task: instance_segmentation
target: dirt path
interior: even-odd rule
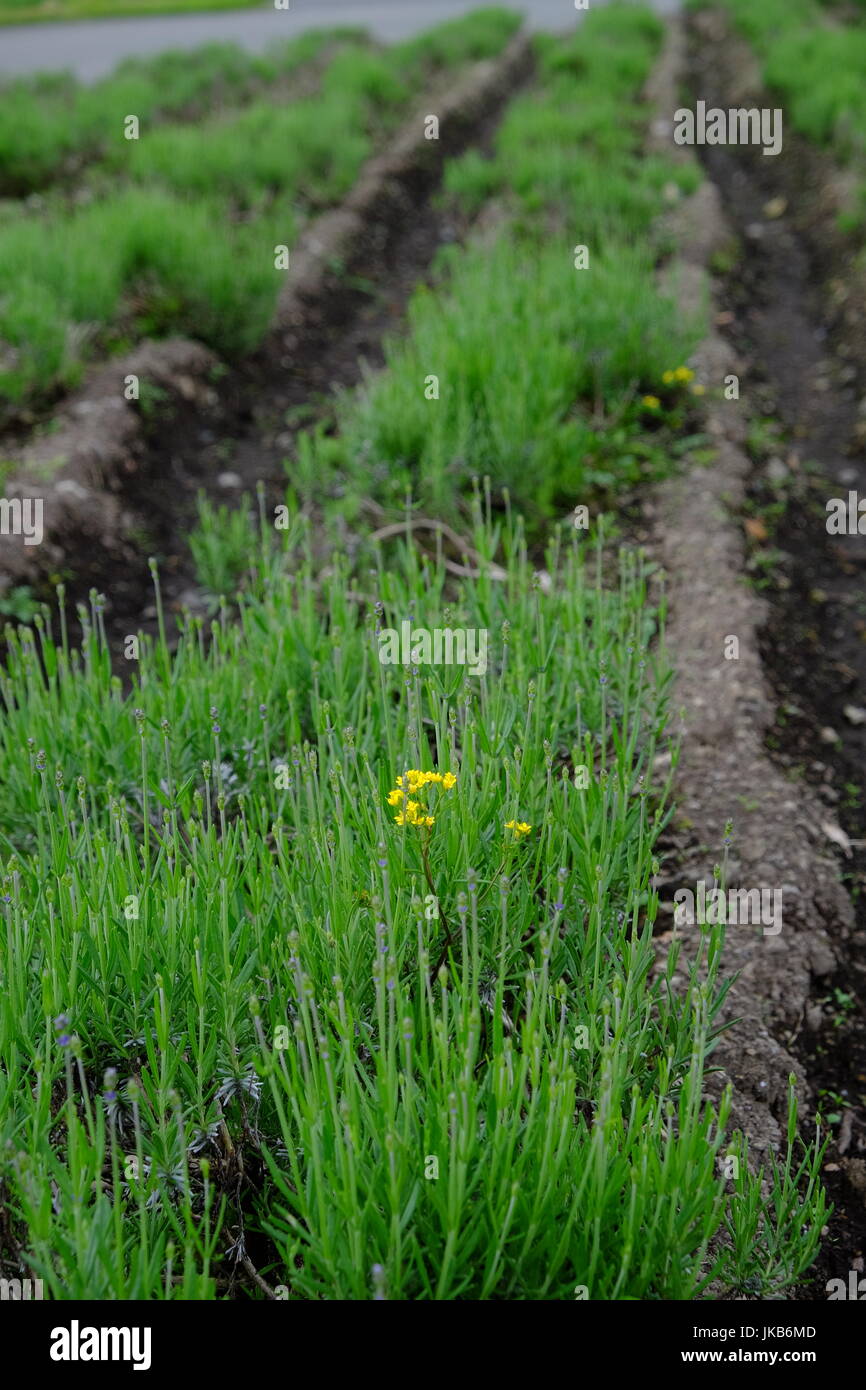
[[[735,1096],[733,1113],[759,1150],[780,1145],[788,1072],[798,1076],[801,1093],[829,1119],[831,1139],[823,1175],[836,1208],[819,1261],[796,1297],[824,1298],[826,1280],[863,1267],[866,1232],[866,1059],[864,1055],[864,817],[862,804],[866,669],[862,622],[864,538],[827,536],[825,501],[866,483],[859,438],[860,314],[840,311],[835,285],[846,278],[845,250],[830,233],[833,209],[816,181],[819,162],[787,135],[787,148],[778,160],[741,146],[703,149],[708,179],[686,233],[685,263],[673,268],[681,299],[699,299],[702,266],[727,267],[715,282],[716,327],[695,358],[702,379],[719,389],[728,372],[740,376],[740,400],[710,404],[707,423],[717,445],[715,462],[663,487],[652,518],[670,578],[671,618],[668,634],[678,676],[674,700],[685,708],[672,876],[665,896],[710,875],[722,857],[725,823],[732,820],[730,883],[750,887],[772,883],[783,889],[783,929],[776,938],[728,928],[725,972],[740,971],[724,1014],[740,1020],[716,1054]],[[747,51],[724,29],[697,20],[685,68],[691,95],[714,106],[774,104],[754,89],[755,69]],[[739,660],[725,660],[724,644],[730,634],[739,640]],[[763,580],[760,592],[745,579],[748,573]]]

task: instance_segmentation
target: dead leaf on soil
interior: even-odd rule
[[[768,532],[766,527],[760,519],[756,518],[744,518],[744,525],[747,535],[752,539],[760,542],[765,541],[768,537]]]

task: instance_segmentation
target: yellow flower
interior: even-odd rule
[[[690,389],[692,394],[699,396],[705,394],[706,387],[701,384],[693,384]]]
[[[642,399],[642,403],[647,409],[654,410],[659,410],[661,403],[659,398],[653,395],[645,395]]]
[[[675,379],[675,373],[671,370],[666,370],[662,375],[662,382],[667,385],[672,384]]]
[[[518,838],[529,833],[532,827],[528,823],[512,820],[504,824],[505,828],[513,830],[515,834]]]
[[[688,382],[692,380],[695,374],[691,369],[685,366],[680,366],[675,370],[674,375],[676,380],[684,382]]]
[[[395,823],[402,826],[407,825],[430,828],[435,822],[435,818],[427,813],[427,807],[419,800],[407,800],[407,796],[416,796],[426,786],[430,784],[440,785],[445,789],[450,789],[456,782],[456,776],[451,773],[425,772],[418,769],[410,769],[395,778],[397,785],[389,794],[387,798],[388,806],[402,808],[395,816]]]
[[[398,813],[395,817],[395,823],[400,826],[407,825],[428,827],[434,825],[434,818],[423,813],[427,810],[416,801],[407,801],[405,811]]]

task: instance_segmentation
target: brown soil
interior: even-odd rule
[[[774,159],[748,147],[708,147],[700,152],[716,195],[717,255],[729,260],[733,243],[740,247],[734,268],[714,285],[724,335],[704,344],[704,367],[720,385],[724,370],[740,374],[741,400],[710,407],[710,423],[720,442],[711,476],[692,476],[678,493],[680,509],[672,532],[666,520],[663,541],[673,572],[675,622],[671,629],[682,694],[698,725],[687,732],[680,802],[697,840],[718,848],[718,832],[728,815],[735,821],[736,875],[742,884],[786,883],[784,929],[778,939],[729,945],[728,962],[744,969],[733,993],[732,1010],[745,1018],[719,1052],[739,1092],[763,1088],[771,1118],[782,1122],[786,1070],[806,1078],[813,1108],[834,1117],[823,1176],[836,1207],[819,1261],[794,1297],[824,1299],[826,1280],[862,1268],[866,1233],[866,1013],[864,1009],[866,826],[861,794],[866,732],[850,713],[866,706],[866,650],[861,617],[866,538],[827,536],[825,501],[866,485],[858,385],[866,368],[858,277],[848,273],[855,250],[835,229],[838,181],[830,167],[786,130],[784,151]],[[688,60],[689,96],[717,106],[774,104],[756,89],[756,65],[715,16],[692,21]],[[769,415],[782,426],[768,451],[748,426]],[[737,633],[746,660],[721,661],[721,637]],[[744,569],[770,577],[759,598],[739,582]],[[757,541],[748,541],[744,524],[747,514]],[[754,552],[773,548],[766,564]]]

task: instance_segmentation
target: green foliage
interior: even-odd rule
[[[294,244],[303,220],[347,193],[364,161],[414,100],[416,90],[442,62],[461,64],[503,44],[518,22],[515,15],[490,10],[450,24],[442,42],[435,36],[377,55],[354,42],[332,56],[319,94],[283,105],[251,99],[244,109],[195,122],[167,123],[166,112],[183,108],[185,115],[222,87],[271,79],[321,53],[334,41],[331,34],[308,35],[274,56],[253,60],[218,45],[183,69],[175,54],[146,64],[128,64],[109,82],[84,93],[64,79],[14,87],[0,103],[0,167],[13,179],[19,111],[5,138],[3,122],[22,96],[43,114],[51,133],[79,148],[86,132],[115,131],[88,193],[71,206],[59,193],[35,207],[11,206],[0,212],[0,395],[18,405],[58,387],[73,385],[96,346],[109,347],[113,336],[182,333],[199,337],[225,356],[241,354],[260,342],[271,318],[282,279],[274,267],[274,247]],[[137,141],[122,139],[123,119],[130,112],[164,118]],[[68,152],[66,145],[31,167],[29,148],[24,150],[22,166],[35,178]],[[59,111],[71,101],[75,118],[65,124]],[[40,141],[38,119],[31,138]]]
[[[255,552],[257,529],[250,509],[248,497],[244,496],[241,505],[233,509],[224,504],[216,506],[203,493],[198,498],[198,523],[190,535],[190,544],[198,582],[215,598],[232,595],[240,586],[250,564],[250,555]]]
[[[729,1204],[726,1225],[730,1240],[725,1262],[725,1276],[738,1291],[759,1299],[778,1298],[799,1279],[817,1255],[824,1222],[829,1213],[818,1175],[828,1139],[817,1138],[813,1147],[805,1151],[797,1138],[796,1078],[792,1075],[789,1081],[787,1140],[781,1162],[771,1152],[767,1170],[753,1171],[747,1166],[748,1146],[744,1143],[742,1164],[734,1181],[735,1193]],[[798,1163],[794,1156],[799,1149],[801,1155]]]
[[[0,0],[0,25],[38,22],[65,21],[89,18],[129,16],[148,14],[168,14],[204,10],[219,10],[248,8],[261,3],[261,0]]]
[[[721,0],[739,29],[755,46],[763,62],[763,77],[784,103],[784,121],[813,142],[830,147],[837,158],[852,162],[864,176],[857,203],[842,214],[844,229],[862,234],[866,221],[866,89],[862,78],[866,67],[866,29],[861,22],[849,23],[829,22],[817,0],[738,0]]]
[[[496,56],[520,28],[521,16],[513,11],[497,7],[482,7],[462,17],[442,23],[431,30],[394,46],[391,51],[394,55],[397,71],[413,72],[430,68],[446,71],[464,62],[475,62]]]
[[[590,16],[570,41],[540,41],[540,82],[508,108],[489,160],[474,151],[447,166],[446,191],[476,211],[490,195],[499,195],[511,219],[497,238],[441,257],[439,283],[418,289],[410,305],[408,335],[386,347],[386,371],[370,379],[364,392],[339,404],[337,441],[315,430],[301,439],[289,469],[300,480],[330,476],[371,489],[385,504],[399,505],[407,490],[438,515],[455,513],[475,476],[488,474],[504,485],[534,526],[591,489],[627,488],[658,468],[653,453],[641,443],[646,424],[634,402],[643,390],[657,392],[663,373],[684,360],[695,329],[678,321],[673,304],[658,296],[652,272],[663,242],[653,223],[665,205],[664,191],[694,188],[698,169],[641,156],[643,112],[638,95],[659,46],[662,29],[654,17],[628,7]],[[573,227],[589,250],[590,269],[574,269]]]
[[[136,114],[145,133],[175,116],[195,121],[221,105],[241,104],[266,89],[277,95],[281,85],[310,65],[320,65],[329,51],[342,45],[363,55],[363,37],[351,30],[311,31],[290,42],[274,44],[264,55],[249,54],[229,43],[206,44],[193,52],[171,51],[148,59],[126,59],[112,75],[90,86],[79,85],[70,75],[41,74],[0,83],[0,193],[21,196],[39,189],[64,173],[79,174],[83,165],[113,153],[117,159],[129,154],[130,143],[124,137],[124,120],[128,114]]]
[[[371,138],[358,119],[359,109],[346,95],[317,100],[313,112],[305,103],[280,109],[267,102],[255,103],[237,116],[212,122],[209,126],[166,126],[117,155],[117,169],[136,183],[162,186],[183,197],[198,198],[210,193],[244,209],[256,206],[266,194],[277,191],[294,193],[296,198],[311,206],[333,202],[348,191],[362,162],[371,154]]]
[[[4,932],[0,938],[0,1168],[12,1220],[23,1222],[25,1257],[55,1298],[214,1298],[238,1277],[230,1252],[239,1228],[260,1249],[260,1272],[295,1298],[369,1297],[380,1286],[394,1299],[555,1298],[690,1298],[762,1240],[788,1270],[812,1252],[798,1229],[820,1225],[814,1155],[804,1171],[780,1170],[773,1214],[755,1201],[731,1214],[735,1255],[709,1256],[710,1242],[730,1207],[720,1163],[728,1113],[702,1101],[702,1079],[725,986],[718,979],[723,928],[712,928],[689,966],[674,947],[662,975],[655,975],[653,849],[666,817],[666,786],[652,772],[665,721],[666,667],[645,654],[657,628],[640,565],[623,552],[616,586],[605,589],[576,537],[547,549],[551,591],[539,594],[518,518],[494,526],[477,501],[472,539],[482,573],[455,585],[442,562],[421,562],[411,542],[362,547],[355,570],[336,549],[323,575],[310,527],[297,520],[278,546],[263,526],[236,620],[187,621],[176,652],[144,638],[128,697],[113,676],[96,595],[79,652],[45,626],[9,631],[0,740],[5,771],[0,823]],[[459,668],[382,666],[374,622],[397,627],[410,611],[415,625],[487,629],[490,665],[481,679]],[[398,826],[384,797],[397,772],[417,766],[455,772],[456,786],[439,794],[430,831]],[[356,595],[372,570],[379,609]],[[522,838],[504,828],[514,818],[532,825]],[[669,988],[676,968],[690,981],[684,993]],[[582,764],[590,773],[583,789],[571,775]]]
[[[26,623],[32,622],[40,610],[40,605],[33,595],[32,587],[26,585],[18,585],[4,592],[0,600],[0,615],[13,619],[17,622]]]
[[[837,29],[817,31],[810,29],[791,32],[781,36],[767,55],[764,72],[768,83],[784,95],[786,113],[798,130],[817,143],[833,146],[835,153],[843,158],[866,157],[866,84],[862,78],[866,69],[866,30]]]
[[[640,411],[676,418],[682,329],[654,290],[650,203],[633,206],[638,238],[593,243],[591,277],[573,268],[568,180],[545,176],[537,209],[521,189],[503,189],[515,220],[492,246],[451,252],[438,285],[415,296],[406,344],[391,344],[385,372],[341,406],[334,436],[320,428],[299,437],[297,489],[318,502],[342,470],[340,526],[300,513],[290,494],[288,530],[248,516],[203,502],[191,546],[202,580],[226,597],[212,623],[183,615],[178,644],[169,646],[155,564],[156,638],[142,635],[125,684],[114,672],[99,594],[79,610],[81,645],[70,642],[65,603],[8,632],[0,683],[0,914],[0,1182],[25,1261],[55,1300],[261,1297],[239,1252],[255,1250],[258,1275],[293,1299],[674,1300],[788,1285],[812,1261],[825,1212],[818,1142],[795,1163],[793,1105],[786,1152],[752,1177],[742,1137],[729,1131],[729,1096],[710,1103],[703,1087],[725,997],[722,925],[659,952],[656,871],[678,752],[666,737],[671,670],[643,556],[613,547],[603,521],[590,544],[570,524],[549,531],[542,555],[511,502],[468,480],[485,468],[538,515],[564,490],[592,480],[586,449],[620,481],[654,458]],[[345,516],[373,491],[391,497],[393,468],[425,503],[463,488],[464,543],[436,525],[426,552],[407,534],[346,537]],[[593,12],[561,80],[579,85],[598,45],[628,107],[657,44],[657,22],[631,7]],[[197,281],[178,240],[162,253],[150,224],[100,284],[107,302],[133,266],[157,269],[161,293],[201,294],[195,310],[212,313],[218,284]],[[467,628],[486,637],[484,668],[383,660],[382,632]],[[424,791],[431,825],[401,825],[390,789],[413,768],[454,777]],[[620,173],[617,143],[601,138],[586,159]],[[444,362],[440,400],[426,401],[422,382]],[[599,238],[616,210],[613,198],[589,226]],[[722,1168],[727,1154],[742,1165],[732,1186]],[[643,63],[630,61],[633,32],[644,46]],[[623,158],[635,130],[623,120]],[[651,408],[633,395],[654,386]]]
[[[594,253],[591,273],[575,272],[568,243],[518,244],[505,235],[491,246],[475,247],[456,258],[444,292],[417,291],[411,305],[408,337],[389,346],[386,371],[372,379],[360,400],[347,402],[340,419],[346,465],[355,480],[372,465],[381,495],[398,504],[408,483],[420,500],[436,509],[447,508],[455,492],[465,491],[474,475],[489,473],[510,489],[518,505],[542,516],[596,482],[592,475],[593,425],[590,413],[575,409],[575,401],[600,399],[607,413],[620,409],[640,381],[656,382],[674,357],[683,356],[687,341],[671,303],[660,300],[653,284],[652,261],[644,249],[620,247]],[[439,401],[427,400],[423,385],[434,364],[439,381]]]

